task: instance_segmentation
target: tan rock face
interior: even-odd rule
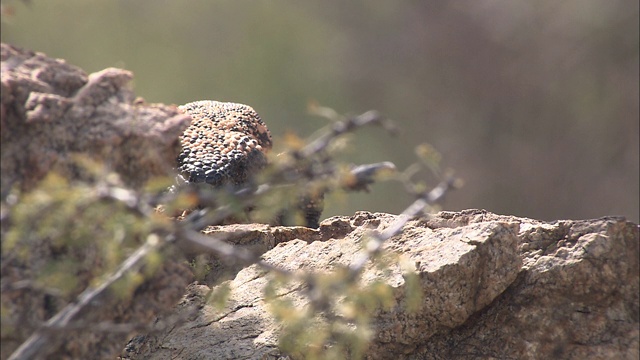
[[[406,225],[403,234],[387,241],[386,248],[410,259],[416,266],[423,295],[420,309],[417,313],[406,312],[404,293],[405,283],[399,268],[384,274],[374,268],[367,268],[363,276],[363,282],[382,279],[395,289],[396,304],[391,311],[380,311],[374,315],[375,336],[366,357],[371,359],[510,358],[635,358],[638,354],[638,226],[618,218],[548,223],[516,217],[495,215],[481,210],[471,210],[463,212],[442,212],[430,218],[415,220]],[[279,329],[265,308],[262,291],[268,280],[264,271],[254,265],[241,270],[228,284],[233,294],[225,310],[218,311],[202,301],[208,286],[191,286],[185,298],[202,306],[195,319],[162,334],[145,338],[149,346],[134,358],[166,359],[217,358],[276,358],[281,355],[276,345]],[[388,214],[372,214],[363,212],[349,218],[343,217],[325,220],[318,233],[299,233],[299,238],[282,242],[264,254],[264,260],[290,270],[327,271],[339,264],[347,265],[356,257],[361,248],[362,235],[373,227],[382,230],[396,217]],[[329,223],[341,228],[340,236],[308,243],[305,237],[320,239],[332,231]],[[262,239],[273,238],[269,233],[282,233],[278,227],[263,229]],[[293,291],[290,295],[298,306],[305,305],[305,298]],[[345,222],[349,223],[351,230],[345,234]]]
[[[29,251],[25,254],[5,245],[5,236],[12,222],[10,211],[5,212],[5,199],[14,184],[23,191],[30,191],[52,170],[57,170],[70,179],[81,179],[83,173],[73,159],[76,153],[100,162],[119,174],[125,185],[136,188],[153,176],[172,174],[179,148],[178,136],[188,125],[190,118],[173,106],[144,104],[134,100],[133,92],[126,85],[133,78],[130,72],[118,69],[108,69],[89,75],[64,61],[1,43],[2,86],[0,111],[2,214],[2,343],[0,358],[5,359],[26,339],[76,297],[80,291],[93,283],[105,266],[100,245],[93,237],[95,233],[87,235],[81,246],[74,246],[48,233],[33,238],[26,236],[19,241]],[[78,329],[52,330],[51,343],[62,344],[53,348],[49,358],[109,358],[118,352],[128,337],[126,331],[90,331],[98,322],[142,325],[175,304],[180,298],[186,285],[192,280],[192,273],[182,259],[167,258],[134,294],[126,298],[109,294],[103,296],[86,308],[81,321],[74,324]],[[67,294],[48,290],[48,284],[37,282],[42,276],[55,271],[53,259],[64,259],[69,267],[62,273],[69,278],[69,289],[77,286],[78,292]],[[58,228],[66,225],[55,223],[50,227]],[[33,227],[39,229],[40,224],[34,222]]]
[[[134,94],[127,86],[133,77],[129,71],[112,68],[88,75],[80,69],[61,60],[50,58],[43,54],[21,49],[7,44],[1,44],[2,75],[2,92],[0,105],[1,167],[1,183],[3,194],[14,184],[18,183],[23,190],[30,189],[53,168],[77,177],[77,171],[71,163],[72,155],[80,153],[104,163],[119,174],[128,185],[137,187],[153,176],[171,174],[180,148],[178,137],[190,123],[190,118],[173,106],[144,104],[134,101]]]

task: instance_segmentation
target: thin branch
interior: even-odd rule
[[[61,331],[59,330],[72,331],[85,330],[93,332],[116,333],[130,333],[133,331],[152,333],[160,332],[188,319],[198,311],[198,306],[191,306],[191,308],[180,314],[173,314],[165,318],[158,322],[152,324],[136,323],[115,323],[108,321],[104,321],[96,323],[75,322],[66,324],[62,327],[58,325],[52,326],[43,325],[42,331],[54,333]]]
[[[358,128],[373,124],[380,125],[392,133],[395,133],[395,128],[390,121],[389,121],[376,111],[369,111],[358,116],[347,118],[343,120],[334,122],[326,133],[310,143],[301,150],[298,155],[302,158],[308,158],[326,149],[333,140],[341,135]]]
[[[38,329],[24,342],[17,348],[9,358],[9,360],[26,360],[45,355],[47,353],[52,350],[57,343],[53,337],[50,328],[64,328],[74,321],[80,312],[87,307],[110,287],[114,283],[130,272],[138,270],[143,264],[145,257],[165,244],[157,235],[153,234],[148,236],[147,241],[121,264],[120,267],[96,287],[90,287],[83,291],[77,298],[78,302],[69,304]]]
[[[293,273],[273,265],[261,260],[261,255],[252,252],[246,249],[228,243],[224,241],[224,237],[218,236],[205,235],[197,231],[191,230],[185,227],[181,227],[177,232],[177,239],[181,239],[206,249],[218,255],[231,259],[238,260],[245,264],[256,264],[266,270],[274,272],[282,275],[293,276]],[[177,245],[180,246],[179,242]]]
[[[375,232],[371,233],[371,241],[367,244],[366,251],[357,258],[352,264],[349,269],[350,273],[350,278],[357,278],[368,261],[375,256],[381,251],[383,243],[390,238],[401,233],[403,228],[407,222],[423,212],[426,207],[434,205],[441,201],[446,194],[451,189],[455,189],[457,184],[457,178],[450,176],[437,186],[417,199],[399,215],[393,223],[382,232]]]

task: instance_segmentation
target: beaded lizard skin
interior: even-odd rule
[[[184,112],[191,116],[192,120],[189,126],[180,137],[182,149],[178,158],[178,168],[185,180],[191,183],[207,183],[217,187],[227,184],[239,185],[247,182],[253,174],[266,165],[266,153],[272,146],[272,140],[269,130],[258,114],[249,106],[235,103],[211,101],[204,100],[189,103],[178,107]],[[304,217],[307,226],[317,228],[322,209],[322,195],[301,199],[298,206]],[[286,211],[284,209],[276,220],[282,224]]]
[[[178,169],[185,180],[191,183],[206,183],[216,186],[222,186],[226,184],[239,185],[247,183],[252,175],[267,164],[266,153],[272,146],[272,139],[269,130],[258,114],[251,107],[242,104],[204,100],[189,103],[178,107],[184,112],[191,116],[192,120],[189,126],[180,137],[182,149],[177,159]],[[395,165],[387,162],[354,167],[351,171],[355,183],[345,186],[354,191],[367,189],[367,185],[373,182],[374,175],[383,170],[395,170]],[[297,209],[303,213],[307,227],[317,228],[323,207],[324,192],[313,195],[307,195],[298,201]],[[277,222],[282,224],[288,212],[284,208],[278,216]]]
[[[266,158],[265,153],[272,147],[272,139],[268,129],[260,117],[251,107],[242,104],[204,100],[189,103],[178,107],[192,117],[192,121],[180,138],[182,149],[178,159],[178,169],[188,182],[197,183],[205,182],[215,186],[220,186],[226,184],[241,184],[246,182],[252,174],[266,165]]]

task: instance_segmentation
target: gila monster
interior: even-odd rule
[[[192,121],[180,138],[182,149],[178,157],[178,169],[188,182],[195,183],[205,182],[215,186],[230,184],[236,185],[245,183],[253,173],[266,165],[266,153],[272,146],[272,140],[269,130],[258,114],[249,106],[235,103],[211,101],[204,100],[189,103],[178,107],[192,117]]]
[[[259,170],[267,164],[266,153],[272,146],[272,139],[269,130],[258,114],[251,107],[242,104],[204,100],[189,103],[178,107],[184,112],[191,116],[192,120],[189,126],[180,137],[182,148],[177,160],[179,172],[188,183],[206,183],[216,186],[245,184]],[[351,191],[368,190],[368,185],[372,183],[377,173],[390,170],[395,171],[395,164],[388,162],[357,166],[351,169],[352,178],[349,183],[342,185],[346,189]],[[302,212],[307,227],[317,228],[323,207],[324,190],[302,196],[297,202],[296,210]],[[284,208],[277,217],[276,222],[281,225],[291,213]]]
[[[207,183],[217,187],[229,184],[234,185],[241,185],[247,182],[251,176],[266,165],[266,153],[272,146],[272,140],[269,130],[258,114],[249,106],[235,103],[211,101],[204,100],[189,103],[178,107],[184,112],[191,116],[192,120],[189,126],[183,133],[180,138],[182,148],[177,160],[179,173],[190,183]],[[307,227],[318,228],[322,208],[322,196],[308,197],[299,200],[298,210],[302,211]],[[276,223],[282,224],[287,213],[284,208],[277,217]]]

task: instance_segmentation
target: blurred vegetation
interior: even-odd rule
[[[52,292],[68,301],[81,292],[89,284],[95,285],[106,275],[121,265],[130,252],[139,247],[150,233],[168,226],[169,220],[159,215],[142,216],[127,209],[124,202],[103,198],[99,186],[83,183],[72,183],[55,173],[50,173],[36,189],[22,196],[12,195],[9,204],[3,204],[3,221],[7,231],[3,235],[2,246],[3,260],[14,266],[28,267],[32,286]],[[130,296],[128,289],[134,288],[142,281],[141,277],[134,276],[119,285],[124,286],[118,294]],[[3,322],[3,329],[11,324]],[[111,179],[118,179],[114,174],[110,174]]]
[[[374,131],[357,138],[344,158],[355,163],[389,160],[404,168],[413,162],[412,148],[402,145],[430,142],[468,184],[463,190],[450,195],[444,205],[445,209],[484,208],[496,212],[542,219],[587,218],[618,214],[639,222],[638,2],[590,0],[520,2],[500,1],[447,2],[327,1],[227,1],[205,2],[37,0],[29,1],[2,1],[2,41],[63,58],[90,72],[113,66],[134,71],[136,93],[149,101],[180,104],[205,98],[251,104],[262,116],[278,139],[289,129],[304,137],[322,125],[306,113],[307,102],[315,99],[342,112],[376,109],[396,120],[404,132],[400,138],[390,140]],[[372,194],[351,194],[346,201],[328,199],[326,216],[364,210],[398,212],[410,201],[394,184],[374,185]]]
[[[98,171],[104,180],[94,184],[69,180],[55,173],[51,173],[44,178],[35,189],[27,193],[20,193],[14,188],[1,207],[2,221],[2,299],[1,306],[3,353],[3,359],[15,349],[16,344],[25,341],[25,337],[42,330],[42,322],[57,319],[56,326],[66,319],[73,319],[76,314],[70,315],[69,309],[86,299],[88,293],[101,294],[100,289],[126,261],[129,256],[146,243],[157,238],[155,234],[169,227],[171,221],[157,213],[144,214],[134,211],[130,203],[107,194],[107,187],[116,186],[121,191],[119,177],[115,174],[106,172],[106,168],[94,163],[89,172]],[[103,288],[118,299],[130,299],[134,293],[159,267],[164,258],[156,251],[148,251],[143,258],[144,268],[129,266],[129,270],[111,281]],[[102,297],[102,311],[113,311]],[[43,346],[57,348],[56,342],[48,339]],[[42,349],[34,347],[36,353]],[[65,316],[59,316],[65,311]]]
[[[429,167],[442,182],[433,190],[411,179],[414,171],[397,172],[393,166],[375,164],[369,171],[349,172],[347,164],[334,161],[335,155],[345,149],[343,139],[356,130],[375,125],[391,130],[396,128],[375,111],[351,117],[340,115],[332,109],[316,106],[316,112],[323,112],[331,123],[306,140],[293,137],[282,146],[282,155],[273,159],[256,180],[260,185],[250,183],[239,187],[213,187],[201,184],[174,185],[166,178],[153,179],[140,191],[129,188],[105,166],[80,155],[73,157],[84,176],[82,180],[70,180],[52,172],[31,191],[22,193],[15,187],[2,204],[2,233],[3,295],[1,307],[3,335],[16,333],[25,313],[42,311],[38,296],[44,296],[57,304],[45,306],[46,326],[35,329],[10,358],[26,358],[55,352],[58,346],[47,328],[62,332],[76,325],[92,328],[94,324],[82,318],[87,306],[108,290],[121,299],[131,297],[139,287],[144,286],[166,258],[165,250],[190,264],[196,278],[203,278],[207,271],[217,271],[196,259],[182,257],[183,253],[169,245],[181,240],[202,245],[201,253],[214,253],[231,262],[256,263],[267,273],[268,282],[263,290],[268,309],[282,328],[279,338],[280,350],[297,358],[318,359],[363,358],[373,337],[372,320],[381,313],[407,310],[410,314],[419,309],[423,296],[414,263],[398,254],[383,249],[383,242],[400,233],[406,222],[415,216],[432,210],[447,191],[461,186],[455,177],[439,174],[440,154],[427,144],[416,149],[420,161],[413,168]],[[299,204],[285,197],[282,188],[289,194],[329,193],[335,190],[363,190],[373,180],[400,180],[416,201],[382,231],[371,231],[361,238],[362,251],[353,262],[318,271],[288,270],[260,259],[260,255],[224,242],[224,237],[204,236],[198,231],[227,217],[238,218],[252,204],[263,221],[273,220],[283,207],[297,208]],[[221,310],[230,296],[229,282],[210,291],[207,302]],[[120,325],[128,329],[145,329],[144,323],[100,323],[110,332]],[[402,284],[395,288],[387,282],[394,270],[402,274]],[[186,208],[192,210],[177,219],[168,217]],[[113,306],[102,303],[101,312]]]

